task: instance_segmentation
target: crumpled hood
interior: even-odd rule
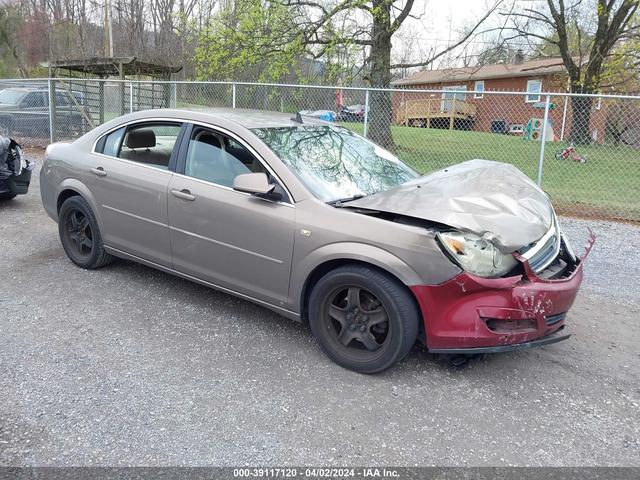
[[[404,215],[440,223],[459,229],[472,232],[491,240],[498,249],[506,253],[515,251],[540,239],[552,226],[554,214],[548,196],[542,191],[525,175],[512,165],[499,162],[477,159],[461,163],[419,178],[388,191],[378,193],[350,202],[346,206]]]

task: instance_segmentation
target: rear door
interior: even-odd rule
[[[182,143],[178,171],[169,183],[168,212],[174,267],[178,271],[278,306],[286,306],[287,302],[295,226],[295,209],[288,195],[279,184],[282,201],[269,201],[231,189],[236,175],[251,172],[264,172],[277,182],[261,160],[240,139],[220,130],[193,125],[192,130]]]
[[[171,268],[172,262],[167,215],[167,188],[173,173],[178,142],[182,131],[182,123],[169,121],[146,121],[132,124],[113,131],[100,139],[96,145],[96,152],[91,157],[89,180],[91,189],[99,208],[103,226],[102,236],[105,244],[127,253]]]

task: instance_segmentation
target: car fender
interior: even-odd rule
[[[307,254],[304,258],[297,260],[291,276],[290,289],[291,306],[294,311],[300,312],[303,292],[312,272],[321,265],[328,262],[338,260],[352,260],[371,264],[395,276],[404,284],[408,286],[422,283],[419,275],[413,268],[398,257],[379,247],[367,244],[355,242],[339,242],[322,246]]]
[[[83,197],[89,204],[95,216],[98,223],[98,227],[103,231],[103,225],[99,207],[94,197],[91,193],[89,188],[79,180],[72,178],[66,178],[59,183],[55,195],[55,205],[57,205],[57,201],[61,193],[65,190],[73,190]],[[56,213],[56,222],[57,220],[57,210]]]

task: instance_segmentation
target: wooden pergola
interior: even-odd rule
[[[78,59],[69,59],[55,60],[41,63],[42,67],[49,68],[49,78],[65,77],[76,79],[92,77],[104,80],[111,78],[116,78],[120,81],[120,114],[124,114],[126,110],[125,99],[125,80],[129,77],[148,77],[153,81],[166,82],[171,80],[172,75],[182,70],[182,66],[174,66],[142,61],[133,56],[119,57],[90,57]],[[100,123],[104,123],[104,108],[105,104],[104,91],[105,82],[98,82],[98,106],[99,118],[97,119]],[[165,103],[169,104],[169,90],[171,86],[167,83],[163,83]]]
[[[51,77],[55,77],[58,70],[62,70],[94,76],[101,78],[116,77],[123,80],[128,76],[145,76],[161,80],[171,80],[172,75],[182,70],[181,66],[172,66],[140,61],[135,57],[90,57],[82,59],[73,59],[57,60],[49,62],[43,62],[43,66],[49,68]]]

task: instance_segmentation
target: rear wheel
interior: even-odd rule
[[[7,193],[0,193],[0,200],[10,200],[16,197],[18,195],[14,193],[5,192]]]
[[[58,222],[60,239],[64,249],[69,258],[78,266],[88,269],[95,269],[105,266],[113,261],[113,257],[105,251],[95,215],[86,200],[79,196],[73,196],[64,201],[60,209]]]
[[[314,287],[309,299],[309,323],[313,333],[323,350],[333,361],[346,368],[362,373],[376,373],[385,370],[403,358],[409,351],[415,342],[419,324],[419,314],[410,292],[394,278],[373,268],[359,265],[348,265],[337,269],[322,277]]]

